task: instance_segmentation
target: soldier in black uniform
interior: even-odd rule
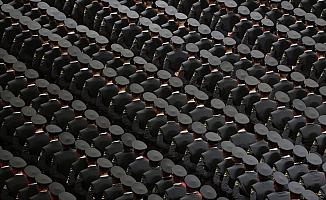
[[[257,182],[258,181],[257,174],[254,170],[254,169],[258,163],[258,160],[253,156],[249,155],[245,155],[242,159],[245,169],[244,173],[242,175],[238,176],[234,184],[234,187],[232,192],[232,196],[235,200],[236,199],[248,198],[250,195],[251,186]]]
[[[60,142],[62,146],[62,150],[58,152],[54,153],[53,158],[51,162],[51,166],[50,171],[49,169],[52,178],[58,182],[62,183],[62,184],[66,183],[68,175],[69,175],[69,171],[73,163],[78,159],[78,155],[76,151],[73,147],[75,143],[75,139],[74,139],[73,135],[68,132],[63,132],[58,137]]]
[[[262,34],[263,32],[263,31],[259,25],[259,22],[262,20],[263,16],[259,13],[254,11],[250,13],[250,18],[251,18],[253,23],[252,27],[247,30],[242,39],[241,43],[246,45],[250,48],[252,48],[258,36]]]
[[[88,189],[92,181],[93,181],[99,178],[99,170],[96,164],[96,160],[101,156],[100,152],[97,149],[93,148],[89,148],[85,150],[87,164],[86,168],[80,171],[77,177],[76,182],[74,186],[74,191],[77,196],[81,199],[85,199],[86,198]]]
[[[203,123],[197,122],[193,122],[191,126],[191,129],[193,133],[193,135],[194,141],[187,145],[187,146],[185,154],[182,159],[183,163],[183,164],[189,173],[191,173],[195,171],[197,163],[199,162],[200,157],[202,153],[208,150],[208,143],[201,138],[201,134],[202,135],[207,131]]]
[[[216,188],[216,189],[221,187],[222,180],[225,172],[227,168],[233,166],[234,162],[231,156],[232,156],[232,150],[235,146],[232,142],[228,141],[223,141],[221,144],[222,151],[223,155],[223,160],[217,164],[216,169],[213,176],[213,187]]]
[[[307,160],[309,172],[301,176],[300,183],[302,183],[305,187],[307,189],[311,190],[316,193],[317,193],[320,187],[325,184],[326,180],[325,179],[325,175],[324,173],[317,170],[318,168],[322,163],[322,161],[319,155],[314,153],[309,153],[306,158]]]
[[[316,43],[315,48],[318,59],[317,61],[313,63],[309,78],[314,79],[312,80],[318,81],[319,77],[320,77],[323,70],[323,68],[321,67],[325,61],[325,55],[324,55],[326,50],[326,46],[325,45],[320,43]]]
[[[304,162],[305,159],[308,154],[308,152],[303,146],[299,145],[295,145],[293,148],[293,155],[294,165],[288,168],[286,171],[285,175],[292,181],[299,181],[300,177],[308,172],[308,167]]]
[[[270,178],[271,174],[272,176],[273,171],[270,167],[270,166],[265,163],[258,163],[256,168],[258,176],[258,182],[253,184],[251,188],[250,199],[262,199],[266,198],[268,194],[274,192],[273,182]]]
[[[180,162],[186,150],[186,146],[192,142],[193,141],[193,137],[191,133],[188,132],[188,127],[192,122],[192,118],[185,114],[180,114],[178,117],[177,121],[178,121],[180,128],[178,135],[174,136],[171,141],[171,144],[169,149],[168,156],[169,157],[177,163]]]
[[[196,172],[203,183],[212,184],[212,180],[214,173],[216,169],[216,165],[223,160],[223,155],[222,151],[218,146],[221,139],[219,135],[213,132],[208,132],[203,136],[206,138],[208,146],[208,150],[202,153],[201,154],[199,161],[196,168]]]
[[[274,184],[274,188],[275,192],[273,192],[267,195],[267,199],[289,199],[290,197],[290,192],[287,191],[288,182],[289,182],[286,176],[282,173],[277,171],[273,173]]]
[[[97,160],[97,164],[99,168],[99,172],[100,174],[99,179],[96,180],[91,183],[90,186],[89,191],[88,189],[87,199],[94,199],[101,198],[103,195],[104,190],[111,187],[112,185],[112,178],[110,172],[110,170],[113,166],[113,164],[108,160],[104,158],[98,158]]]
[[[237,129],[238,130],[236,134],[231,136],[231,141],[237,146],[242,148],[247,151],[248,150],[250,145],[256,142],[256,140],[255,135],[247,131],[249,123],[250,123],[249,119],[246,115],[241,113],[237,113],[234,117],[236,123]]]
[[[187,175],[187,171],[180,165],[175,165],[172,167],[173,181],[174,181],[173,185],[169,188],[165,190],[164,198],[169,199],[179,199],[185,196],[187,192],[186,187],[187,186],[183,184],[184,179]]]
[[[232,196],[233,189],[235,185],[236,179],[239,176],[243,174],[245,170],[244,166],[242,162],[242,158],[247,155],[246,154],[245,150],[240,147],[236,147],[232,148],[232,158],[233,162],[234,162],[232,166],[225,166],[225,172],[223,176],[221,186],[222,193],[223,197],[224,195],[229,198]]]
[[[317,137],[322,134],[321,133],[320,125],[314,123],[315,120],[319,117],[319,113],[318,112],[315,108],[311,107],[307,107],[304,112],[306,120],[306,125],[299,129],[298,135],[297,136],[295,145],[296,144],[302,144],[308,149],[310,149],[316,137]]]

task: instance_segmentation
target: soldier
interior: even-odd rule
[[[282,3],[281,1],[281,6],[283,13],[282,18],[281,16],[278,20],[279,23],[284,25],[288,27],[295,23],[296,21],[294,17],[289,14],[293,11],[294,7],[290,2],[286,2]]]
[[[218,146],[221,139],[219,135],[213,132],[208,132],[203,136],[206,138],[208,146],[208,150],[207,150],[201,154],[199,161],[196,168],[196,172],[203,183],[212,184],[212,179],[214,175],[214,173],[216,169],[216,165],[222,161],[223,159],[223,153],[221,149]]]
[[[302,43],[304,44],[305,50],[298,58],[297,63],[294,69],[294,70],[299,72],[301,73],[307,78],[309,77],[311,70],[311,68],[314,62],[317,61],[318,58],[315,52],[312,51],[312,49],[315,45],[316,44],[314,40],[311,38],[306,36],[302,38]]]
[[[250,196],[250,192],[251,186],[257,182],[258,182],[257,174],[254,170],[254,169],[258,163],[258,160],[254,157],[250,155],[245,155],[242,159],[245,169],[244,173],[238,177],[237,178],[235,182],[232,194],[232,197],[235,199],[240,199],[245,198]]]
[[[326,113],[325,104],[325,100],[324,100],[326,96],[326,87],[324,86],[323,86],[319,88],[319,92],[322,97],[323,101],[323,103],[319,106],[316,108],[320,115],[325,115]]]
[[[201,199],[201,196],[199,192],[198,191],[201,185],[201,183],[197,176],[193,175],[187,175],[184,180],[186,185],[187,194],[181,198],[181,200],[196,199]]]
[[[294,147],[292,143],[289,140],[283,139],[279,141],[278,142],[278,146],[280,150],[281,159],[274,163],[274,166],[276,170],[282,173],[286,173],[285,172],[289,167],[293,166],[294,162],[293,158],[291,157],[291,153]]]
[[[161,161],[161,162],[160,166],[162,170],[162,179],[158,181],[154,184],[154,187],[152,193],[155,194],[162,196],[164,195],[165,190],[173,186],[174,180],[172,180],[176,178],[172,177],[172,169],[175,164],[174,164],[172,160],[165,158]]]
[[[141,17],[139,20],[139,24],[141,27],[142,31],[140,34],[136,35],[130,50],[132,50],[133,51],[135,55],[140,55],[141,51],[141,50],[143,46],[146,41],[151,39],[152,36],[151,35],[149,31],[149,27],[152,23],[153,22],[149,19],[144,17]],[[153,27],[152,30],[153,32]]]
[[[142,44],[144,45],[138,49],[141,49],[140,54],[140,56],[144,58],[147,62],[152,62],[155,51],[158,47],[162,45],[162,43],[160,39],[158,37],[160,30],[161,32],[161,28],[159,25],[155,24],[150,24],[152,25],[149,25],[150,36],[148,40]]]
[[[293,113],[293,119],[289,120],[286,124],[284,130],[282,134],[283,138],[287,139],[291,141],[295,141],[295,139],[299,131],[299,129],[305,126],[306,120],[304,116],[303,117],[303,113],[306,108],[306,106],[303,101],[302,101],[298,99],[294,99],[292,103]]]
[[[237,7],[237,3],[234,1],[226,1],[224,2],[226,9],[227,13],[225,15],[221,16],[217,24],[216,25],[215,30],[219,31],[225,35],[226,36],[230,33],[231,33],[234,26],[236,24],[240,21],[239,16],[238,16],[233,12],[236,7]]]
[[[304,21],[304,17],[306,13],[303,9],[296,7],[293,11],[294,16],[295,14],[296,22],[289,27],[291,31],[292,30],[299,32],[305,29],[305,25],[303,21]]]
[[[74,139],[73,135],[67,132],[66,132],[59,134],[59,140],[62,145],[62,150],[55,153],[54,154],[51,163],[50,170],[51,177],[52,177],[57,181],[63,184],[66,183],[68,175],[69,175],[69,171],[73,163],[78,159],[78,155],[76,150],[73,148],[75,143],[75,139]]]
[[[93,1],[85,7],[83,18],[83,22],[85,25],[86,26],[91,29],[92,27],[93,29],[93,23],[96,16],[96,13],[101,10],[102,10],[103,6],[101,1],[100,1],[94,0],[96,1]]]
[[[232,150],[235,146],[232,142],[228,141],[223,141],[221,144],[221,146],[223,154],[223,160],[217,164],[216,169],[213,176],[213,183],[215,188],[220,188],[222,183],[222,179],[227,168],[233,166],[234,162],[231,156],[232,156]],[[243,155],[245,155],[244,153]]]
[[[38,174],[35,179],[37,183],[38,191],[38,193],[31,197],[29,198],[35,200],[47,199],[51,199],[51,196],[49,190],[49,186],[52,182],[52,179],[46,175],[42,174]]]
[[[223,194],[228,197],[231,197],[232,195],[233,189],[235,185],[236,178],[244,173],[245,169],[243,164],[242,161],[242,157],[246,156],[246,152],[240,147],[233,147],[232,150],[232,155],[233,165],[228,167],[225,167],[225,173],[224,173],[221,185],[222,193]]]
[[[72,164],[70,169],[69,174],[67,177],[67,181],[66,182],[69,188],[72,188],[74,185],[76,181],[76,179],[80,171],[86,168],[87,166],[85,152],[85,150],[89,148],[90,147],[88,143],[82,140],[76,140],[75,142],[76,152],[79,158],[74,162]]]
[[[273,44],[275,42],[278,40],[278,37],[269,31],[274,27],[274,22],[269,19],[262,19],[261,22],[263,26],[263,31],[262,35],[258,36],[256,40],[255,44],[253,47],[253,49],[259,50],[263,53],[266,54],[270,51]]]
[[[212,109],[205,106],[205,102],[209,99],[208,95],[206,93],[199,90],[197,92],[196,90],[194,94],[196,103],[196,108],[189,112],[189,114],[191,117],[193,122],[199,121],[200,122],[204,123],[205,121],[213,116],[213,111]]]
[[[178,77],[181,78],[184,83],[184,84],[188,84],[196,69],[202,66],[202,64],[197,57],[198,51],[199,53],[199,49],[196,44],[191,43],[187,43],[185,47],[187,52],[188,52],[188,59],[185,61],[181,63],[181,66],[179,70]]]
[[[164,1],[155,1],[155,5],[157,9],[157,15],[150,19],[153,23],[160,25],[160,26],[164,24],[168,21],[167,17],[164,12],[165,12],[165,8],[169,5]],[[142,3],[141,5],[143,5]]]
[[[158,67],[158,69],[163,69],[163,67],[164,61],[168,53],[172,51],[173,49],[172,45],[169,42],[173,35],[168,29],[162,29],[159,34],[162,41],[162,46],[158,47],[155,51],[155,52],[152,63]]]
[[[307,107],[304,112],[306,119],[306,125],[299,129],[299,132],[297,136],[295,144],[302,144],[308,149],[310,149],[312,145],[315,138],[321,135],[321,130],[320,125],[316,124],[314,124],[314,122],[319,116],[319,114],[317,110],[311,107]]]
[[[113,166],[110,171],[112,176],[112,186],[104,190],[102,199],[115,199],[122,195],[123,193],[122,186],[121,181],[122,183],[122,177],[126,176],[126,174],[124,170],[121,167],[117,166]],[[130,181],[134,182],[136,181],[132,180]]]
[[[252,67],[253,64],[252,63],[248,58],[251,52],[248,46],[244,44],[240,44],[237,46],[237,50],[240,57],[240,60],[238,62],[234,63],[233,78],[236,77],[236,72],[240,69],[245,70],[245,71],[251,67]]]
[[[141,29],[140,27],[136,25],[137,20],[139,17],[138,13],[134,11],[131,11],[127,13],[127,16],[129,20],[129,25],[126,27],[122,28],[121,32],[117,41],[117,43],[121,44],[124,48],[126,48],[130,49],[132,45],[133,41],[133,38],[137,35],[141,33]]]
[[[178,109],[174,106],[170,105],[166,107],[165,108],[165,114],[167,118],[167,120],[166,124],[165,124],[159,128],[159,132],[158,132],[156,144],[160,149],[161,152],[165,154],[169,149],[169,144],[171,144],[173,137],[177,135],[180,131],[180,127],[178,123],[176,122],[177,120],[177,118],[180,113]]]
[[[147,148],[147,145],[143,142],[139,140],[136,140],[132,142],[132,146],[136,155],[136,159],[128,165],[127,174],[131,175],[133,177],[138,181],[140,181],[143,173],[144,173],[149,170],[150,170],[149,160],[143,156]]]
[[[87,167],[79,172],[76,182],[74,186],[74,191],[77,196],[79,196],[79,198],[83,199],[87,196],[87,192],[91,182],[99,178],[99,170],[96,164],[96,160],[101,156],[101,154],[97,149],[93,148],[89,148],[85,150],[87,165]]]
[[[319,155],[314,153],[309,153],[306,158],[307,159],[309,172],[304,175],[301,176],[301,183],[306,187],[304,188],[309,189],[317,193],[320,187],[325,184],[325,174],[322,172],[317,171],[317,169],[322,163],[322,161]],[[316,178],[312,179],[312,176]]]
[[[208,98],[212,98],[213,94],[215,88],[214,88],[218,81],[222,80],[223,76],[221,72],[219,72],[218,67],[220,66],[221,62],[221,61],[218,57],[214,56],[212,56],[208,58],[210,73],[204,76],[203,80],[201,84],[200,89],[204,92],[210,97]]]
[[[298,57],[304,52],[304,48],[302,46],[298,45],[298,41],[301,37],[301,34],[296,31],[292,31],[287,32],[287,38],[289,38],[291,44],[289,48],[284,51],[280,64],[285,65],[291,66],[295,66],[297,62]]]
[[[275,96],[277,103],[278,106],[276,110],[271,112],[269,121],[267,122],[267,126],[269,129],[270,130],[274,130],[280,133],[283,132],[284,128],[288,122],[290,120],[294,118],[293,110],[286,108],[286,106],[290,101],[290,100],[289,96],[285,93],[281,91],[279,91],[275,93]]]
[[[246,45],[251,49],[253,46],[258,36],[262,34],[263,32],[263,31],[259,25],[259,23],[263,18],[263,16],[259,13],[254,11],[250,13],[250,18],[252,19],[252,23],[253,23],[252,27],[248,29],[244,35],[243,39],[242,39],[241,43]]]
[[[299,181],[300,177],[305,174],[308,173],[308,166],[304,162],[305,159],[308,154],[308,152],[303,146],[299,145],[295,145],[293,148],[293,155],[294,165],[285,170],[287,171],[286,172],[285,175],[292,181]]]
[[[157,140],[157,136],[161,126],[162,126],[167,123],[167,118],[164,113],[165,108],[169,105],[168,104],[164,99],[158,98],[154,100],[154,107],[156,114],[156,116],[151,119],[149,119],[146,125],[144,136],[144,140],[151,146],[154,145]]]
[[[19,190],[17,197],[23,199],[28,199],[32,196],[37,194],[38,193],[37,184],[35,179],[37,175],[41,174],[41,171],[36,167],[32,165],[29,165],[24,168],[24,173],[26,174],[28,181],[28,186]]]
[[[283,139],[281,137],[276,131],[268,131],[267,134],[267,140],[269,149],[270,150],[262,155],[262,160],[270,166],[272,167],[276,161],[277,162],[281,158],[280,151],[278,147],[278,142]]]
[[[225,53],[225,48],[223,44],[224,35],[221,32],[217,31],[212,31],[211,34],[211,39],[214,44],[214,45],[211,49],[207,50],[213,55],[218,57],[222,57]]]
[[[217,132],[217,130],[225,124],[225,117],[223,114],[223,110],[225,106],[224,102],[218,99],[212,99],[210,103],[213,110],[213,116],[210,118],[206,120],[206,126],[207,130],[213,132]]]
[[[62,130],[59,126],[53,125],[47,125],[45,128],[45,129],[48,134],[49,140],[50,140],[48,144],[42,147],[42,152],[41,150],[40,155],[38,158],[37,163],[40,169],[44,172],[48,174],[53,156],[56,152],[58,152],[62,150],[62,146],[60,142],[58,140],[58,136],[61,132],[62,134]]]
[[[304,88],[302,88],[303,83],[305,79],[305,77],[299,72],[292,72],[290,75],[292,81],[294,85],[294,88],[291,90],[290,90],[287,92],[292,102],[295,99],[302,99],[306,96],[306,92]]]
[[[322,99],[321,95],[318,95],[313,92],[319,87],[319,84],[314,81],[315,80],[309,79],[305,79],[304,82],[305,87],[307,95],[307,96],[302,99],[305,103],[307,107],[313,107],[315,108],[322,104]]]
[[[171,39],[172,44],[172,48],[173,50],[166,55],[163,65],[163,69],[168,71],[172,74],[174,74],[178,75],[178,72],[181,66],[181,63],[185,61],[186,61],[188,56],[186,52],[181,49],[182,44],[184,43],[184,40],[181,38],[177,36],[173,36]]]
[[[201,138],[201,134],[202,135],[207,131],[205,127],[202,123],[198,122],[193,122],[191,126],[191,129],[193,133],[193,142],[187,145],[186,151],[184,156],[183,157],[183,164],[189,173],[194,172],[196,168],[196,166],[199,161],[200,157],[202,153],[208,150],[208,143]]]
[[[112,179],[110,175],[110,170],[113,166],[111,162],[108,160],[104,158],[98,158],[97,160],[97,164],[99,167],[99,172],[100,174],[99,179],[96,180],[91,183],[88,192],[86,200],[87,199],[94,199],[101,198],[103,195],[104,190],[111,187],[112,185]]]
[[[233,65],[229,62],[227,61],[225,61],[221,63],[220,67],[223,72],[223,79],[217,82],[217,83],[214,90],[213,97],[216,98],[220,98],[225,104],[229,96],[230,91],[237,86],[237,82],[235,79],[231,78],[231,73],[233,69]]]
[[[320,43],[316,43],[315,48],[318,59],[317,61],[313,63],[309,78],[314,79],[312,80],[318,81],[319,77],[320,77],[322,72],[322,69],[321,64],[322,66],[325,60],[324,54],[326,50],[326,46]]]
[[[258,163],[257,166],[258,182],[252,185],[252,187],[250,195],[250,199],[262,199],[266,198],[267,195],[273,192],[274,192],[273,182],[270,178],[271,174],[272,176],[273,171],[270,167],[270,166],[265,163]]]
[[[232,142],[237,146],[242,148],[247,151],[248,150],[250,145],[256,142],[255,135],[247,131],[248,128],[246,127],[248,126],[250,122],[248,117],[244,114],[240,113],[237,113],[234,117],[236,123],[237,131],[238,129],[237,133],[231,136],[231,142]]]
[[[149,164],[151,169],[144,173],[142,177],[141,182],[145,185],[148,190],[152,191],[152,190],[157,182],[161,180],[162,180],[162,173],[161,162],[163,159],[163,155],[158,151],[154,150],[150,150],[149,152],[148,150],[147,156],[149,160]]]
[[[273,192],[267,195],[267,199],[289,199],[290,197],[290,192],[287,191],[287,186],[289,181],[288,180],[286,176],[284,176],[284,174],[280,172],[275,172],[273,173],[274,183],[274,188],[275,192]]]
[[[174,165],[172,168],[173,179],[174,181],[173,185],[169,188],[165,190],[164,198],[173,200],[181,198],[185,196],[186,194],[186,186],[183,184],[182,183],[187,175],[187,171],[182,166],[178,165]]]
[[[143,87],[139,84],[135,83],[131,83],[129,88],[132,95],[133,101],[128,104],[125,106],[125,110],[123,112],[122,120],[125,126],[129,128],[131,128],[132,124],[133,124],[133,120],[135,117],[137,112],[145,108],[145,103],[140,98],[144,91]]]
[[[178,117],[178,122],[180,126],[180,130],[179,134],[173,137],[172,140],[171,144],[169,149],[168,156],[169,157],[177,163],[180,162],[186,150],[186,146],[192,142],[193,141],[193,137],[191,133],[188,132],[188,127],[192,122],[192,118],[185,114],[180,114]]]
[[[232,37],[236,40],[237,44],[240,44],[241,42],[241,38],[243,38],[245,34],[247,29],[251,28],[253,24],[252,23],[249,19],[248,21],[248,17],[250,14],[250,10],[245,6],[239,6],[238,9],[238,13],[240,17],[240,21],[234,25],[233,29],[232,30]]]
[[[126,105],[132,101],[132,98],[130,94],[125,91],[126,87],[129,83],[129,80],[124,77],[120,76],[117,76],[115,79],[116,85],[117,83],[118,89],[119,91],[117,95],[113,97],[111,102],[110,104],[109,111],[107,111],[111,114],[109,116],[112,122],[121,123],[121,116],[123,112],[125,105]]]

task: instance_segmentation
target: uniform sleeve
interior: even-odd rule
[[[132,130],[137,134],[142,137],[143,136],[145,131],[144,130],[140,128],[140,123],[138,118],[136,117],[138,116],[136,116],[133,122],[132,126]]]
[[[176,151],[176,144],[173,142],[172,142],[169,149],[168,154],[169,156],[168,157],[172,158],[172,160],[178,157],[178,153]]]
[[[231,196],[232,194],[232,190],[230,186],[229,187],[229,182],[230,178],[228,174],[227,173],[226,171],[225,173],[222,180],[221,187],[222,191],[226,193],[228,195],[226,196]]]
[[[65,182],[67,177],[60,173],[58,169],[58,162],[54,157],[51,162],[50,172],[51,176],[52,177],[56,180],[60,182]]]
[[[208,177],[208,173],[205,168],[206,168],[203,157],[201,157],[197,165],[196,170],[196,171],[200,178],[205,179],[209,178]]]
[[[234,200],[245,200],[246,198],[246,197],[240,194],[240,187],[239,183],[240,184],[238,180],[235,182],[235,185],[232,191],[232,196]]]

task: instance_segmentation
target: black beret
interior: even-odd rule
[[[230,141],[222,141],[221,146],[222,150],[230,153],[232,152],[232,149],[236,146]]]
[[[31,178],[35,178],[37,175],[41,174],[41,173],[40,169],[33,165],[29,165],[24,168],[24,172],[27,176]]]
[[[257,173],[263,176],[267,177],[272,175],[273,171],[272,169],[268,164],[264,163],[258,163],[256,169],[257,169]]]
[[[71,103],[73,104],[71,105],[74,110],[79,111],[83,111],[87,109],[87,107],[85,103],[80,100],[75,100]]]
[[[97,158],[101,157],[101,155],[100,151],[99,151],[95,148],[89,147],[91,148],[86,149],[85,151],[85,155],[90,158]]]
[[[147,188],[143,183],[139,182],[135,182],[131,187],[133,193],[139,195],[144,195],[148,193],[148,189]]]
[[[119,166],[113,166],[110,170],[111,173],[113,177],[117,178],[119,179],[125,175],[126,175],[126,173],[124,169]]]
[[[79,150],[85,151],[86,149],[90,148],[90,146],[86,141],[82,140],[76,140],[75,143],[76,148]]]
[[[184,180],[186,185],[186,187],[193,189],[197,189],[200,188],[201,184],[201,183],[197,176],[190,174],[186,176]]]
[[[150,161],[157,162],[161,161],[163,158],[163,156],[159,151],[155,150],[150,150],[147,154],[147,156]]]
[[[192,131],[197,134],[200,135],[204,134],[207,130],[205,126],[205,125],[200,122],[193,122],[191,126]]]
[[[139,140],[136,140],[132,142],[132,145],[133,149],[141,151],[143,151],[147,149],[147,145],[143,142]]]
[[[136,183],[136,181],[133,177],[126,174],[124,175],[120,178],[121,184],[125,186],[130,187],[135,183]]]
[[[179,123],[184,125],[188,125],[192,123],[192,118],[186,114],[181,113],[178,117],[178,121]]]
[[[85,118],[89,120],[94,121],[99,117],[99,115],[95,110],[87,109],[84,113]]]
[[[289,182],[287,177],[282,173],[278,171],[276,171],[275,173],[274,171],[273,177],[274,181],[278,184],[284,186],[288,184],[288,182]]]
[[[168,71],[164,70],[159,70],[157,73],[158,78],[162,80],[169,80],[171,77],[171,75]]]
[[[167,158],[164,158],[161,162],[160,166],[161,166],[163,172],[167,173],[172,174],[172,169],[174,165],[175,165],[173,161]]]
[[[104,158],[98,158],[97,161],[98,166],[105,169],[109,169],[114,166],[113,165],[108,159]]]
[[[317,166],[321,165],[322,164],[322,160],[320,156],[318,154],[314,153],[309,153],[306,158],[307,162],[312,165]]]
[[[172,167],[172,171],[173,175],[180,177],[184,177],[187,176],[187,172],[185,168],[183,166],[179,165],[175,165]]]
[[[122,141],[124,146],[131,148],[132,148],[132,143],[136,140],[135,136],[129,133],[126,133],[121,136],[121,141]]]
[[[211,100],[211,104],[212,108],[220,110],[224,108],[225,106],[225,104],[222,100],[215,98]]]
[[[318,112],[315,108],[311,107],[307,107],[304,112],[305,116],[310,119],[314,119],[313,120],[318,118],[319,117],[319,113]]]
[[[124,134],[124,130],[121,126],[117,125],[111,125],[109,128],[109,132],[112,134],[117,136],[122,135]]]
[[[75,144],[75,139],[73,135],[71,133],[67,132],[64,132],[60,134],[59,137],[59,141],[64,145],[71,145]]]
[[[57,182],[52,182],[49,186],[48,188],[52,195],[57,196],[62,193],[65,192],[65,187],[61,184]]]
[[[46,175],[44,174],[40,174],[36,176],[35,179],[38,184],[44,185],[48,185],[52,183],[52,179]]]
[[[307,150],[304,146],[300,145],[295,145],[293,148],[293,154],[298,157],[303,158],[304,158],[308,155],[308,151]]]
[[[269,142],[278,143],[278,141],[279,141],[283,138],[275,131],[270,131],[268,132],[267,133],[267,139]]]

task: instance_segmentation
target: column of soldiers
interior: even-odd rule
[[[110,200],[178,200],[214,200],[237,199],[263,200],[294,199],[313,200],[326,198],[326,32],[326,3],[322,0],[257,0],[75,0],[0,0],[0,199],[81,200],[101,199]]]

